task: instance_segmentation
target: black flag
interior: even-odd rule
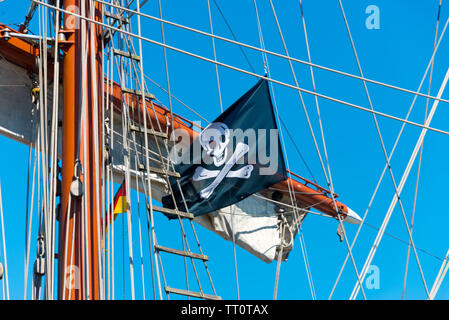
[[[196,216],[212,212],[238,202],[255,193],[287,179],[286,170],[267,81],[262,79],[223,113],[212,123],[205,128],[178,160],[175,170],[182,176],[176,182],[176,178],[169,178],[178,209],[182,211],[187,211],[184,204],[183,196],[190,212]],[[173,197],[169,195],[162,198],[164,207],[174,208]],[[181,194],[179,187],[183,190]]]

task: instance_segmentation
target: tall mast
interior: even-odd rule
[[[58,299],[100,299],[100,294],[100,218],[102,203],[102,174],[101,170],[103,161],[102,142],[102,110],[103,88],[102,55],[102,28],[96,24],[86,23],[72,15],[64,14],[63,31],[67,45],[64,49],[63,70],[63,110],[62,133],[62,189],[59,234],[59,270]],[[89,0],[64,0],[63,5],[66,10],[92,18],[92,9],[96,21],[102,21],[101,4],[96,3],[91,9]],[[83,53],[83,42],[87,51],[87,60]],[[82,188],[76,188],[78,180]],[[82,191],[79,196],[77,189]],[[83,115],[82,105],[85,109]],[[93,38],[91,33],[93,27]]]

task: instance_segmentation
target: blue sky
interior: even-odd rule
[[[343,3],[365,77],[413,90],[417,89],[432,53],[438,5],[438,1],[362,0]],[[321,114],[335,191],[341,201],[363,216],[385,163],[384,157],[371,114],[319,98]],[[449,245],[446,234],[449,221],[445,195],[448,190],[448,136],[430,131],[425,140],[413,235],[416,246],[431,254],[418,251],[429,291],[443,259]],[[3,157],[0,157],[0,170],[5,216],[10,292],[13,299],[23,298],[23,274],[26,183],[28,147],[0,136]],[[313,63],[359,75],[337,0],[305,1],[303,5]],[[168,50],[168,63],[172,93],[207,119],[213,120],[220,114],[214,65]],[[336,233],[337,221],[309,214],[302,225],[316,294],[319,299],[327,299],[347,252],[345,244],[339,242]],[[396,238],[407,241],[407,234],[398,205],[386,231],[397,238],[385,235],[372,264],[379,268],[380,289],[364,290],[369,299],[401,299],[407,245]],[[319,183],[325,187],[325,180],[301,106],[297,91],[273,84],[279,112]],[[197,230],[203,250],[210,258],[209,266],[218,294],[227,299],[236,299],[234,261],[232,244],[197,225]],[[236,248],[241,299],[272,299],[277,264],[266,264],[243,250]],[[299,59],[308,60],[298,1],[273,1],[290,55]],[[295,248],[281,268],[278,299],[311,299],[299,242],[295,242]],[[369,108],[362,82],[315,68],[316,91],[326,95]],[[217,1],[239,41],[259,47],[256,19],[252,0],[236,1]],[[207,1],[163,1],[163,17],[171,21],[209,32]],[[404,118],[413,99],[412,95],[371,84],[367,84],[374,107],[378,111]],[[212,44],[209,38],[166,25],[165,32],[167,44],[213,59]],[[256,82],[256,78],[220,67],[220,82],[224,107],[229,106]],[[421,130],[408,124],[391,164],[395,179],[399,181]],[[267,50],[283,53],[283,48],[268,1],[257,0]],[[380,227],[394,193],[390,177],[386,175],[366,220],[371,226]],[[146,74],[162,86],[166,86],[163,51],[156,45],[144,43],[144,64]],[[218,61],[251,71],[238,46],[217,40],[216,47]],[[30,2],[7,0],[0,4],[1,23],[22,23]],[[365,225],[353,251],[357,267],[361,269],[378,230]],[[436,56],[431,95],[436,95],[446,71],[449,43],[445,35]],[[413,254],[411,254],[406,299],[425,299],[425,293]],[[157,217],[159,243],[168,245],[179,239],[178,227],[164,217]],[[387,152],[391,150],[401,125],[398,121],[377,117]],[[164,254],[164,266],[170,287],[184,287],[183,264],[176,263]],[[269,56],[270,69],[273,79],[294,84],[287,60]],[[334,295],[334,299],[348,299],[356,280],[352,265],[348,264]],[[410,222],[417,169],[416,161],[401,197],[407,217]],[[284,133],[288,160],[292,171],[311,179],[294,146]],[[364,24],[368,16],[364,10],[370,5],[376,5],[380,11],[380,30],[368,30]],[[211,7],[215,33],[228,39],[232,37],[212,0]],[[449,131],[447,105],[441,103],[430,126]],[[294,67],[301,87],[312,90],[309,67],[295,63]],[[143,19],[143,35],[161,42],[159,22]],[[319,127],[313,96],[303,95],[315,134],[319,137]],[[426,102],[425,98],[418,98],[410,120],[423,123]],[[116,250],[116,298],[122,298],[121,252]],[[257,73],[264,74],[261,53],[244,49]],[[200,120],[179,103],[173,102],[174,111],[191,120]],[[150,1],[142,11],[154,16],[159,15],[157,1]],[[168,105],[168,96],[149,82],[149,87],[164,104]],[[142,298],[141,290],[140,265],[136,264],[136,297]],[[437,298],[449,299],[449,281],[444,281]],[[152,297],[148,264],[145,269],[146,297]],[[122,216],[116,221],[117,245],[121,245]],[[449,12],[444,2],[440,18],[440,33]],[[349,241],[353,239],[358,226],[346,225]],[[133,232],[135,258],[138,254],[138,234],[136,228]],[[129,298],[128,270],[126,266],[125,298]],[[133,207],[133,220],[137,219],[137,208]],[[31,31],[38,32],[34,22]]]

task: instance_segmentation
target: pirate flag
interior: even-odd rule
[[[196,216],[208,213],[228,206],[240,201],[253,194],[269,187],[276,183],[287,179],[286,170],[267,81],[262,79],[252,88],[233,104],[212,123],[208,125],[190,145],[176,160],[175,170],[182,176],[178,179],[170,177],[170,182],[174,197],[169,195],[162,198],[163,207],[174,209],[173,197],[175,199],[178,209],[187,212],[184,203],[188,206],[188,211]]]

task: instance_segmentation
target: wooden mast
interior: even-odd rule
[[[66,36],[64,49],[63,72],[63,111],[62,134],[62,190],[59,232],[59,274],[58,299],[100,299],[100,264],[99,257],[100,239],[99,234],[102,186],[101,182],[103,157],[102,148],[102,111],[103,87],[102,56],[102,28],[95,24],[86,24],[86,38],[82,39],[81,25],[85,22],[71,15],[65,14],[62,33]],[[89,0],[64,0],[64,9],[82,15],[82,1],[88,18],[94,9],[95,21],[101,21],[101,5],[96,2],[94,8],[90,8]],[[77,176],[82,184],[83,195],[76,198],[70,189]],[[83,59],[82,50],[82,41],[87,44],[87,59]],[[85,117],[81,119],[81,108],[83,99],[85,99]],[[82,70],[83,63],[87,64],[84,85]],[[94,40],[91,41],[90,27],[94,29]],[[94,136],[99,137],[95,145]],[[76,174],[75,169],[80,169]]]

